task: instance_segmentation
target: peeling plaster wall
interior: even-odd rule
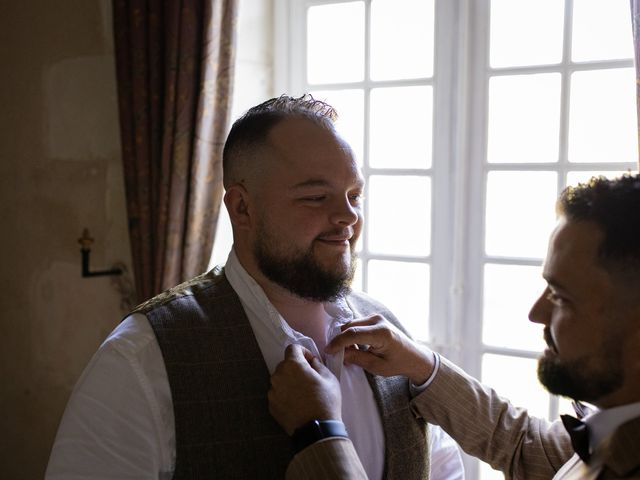
[[[57,425],[73,385],[93,353],[124,313],[120,306],[120,297],[108,278],[80,278],[80,255],[77,240],[85,226],[93,235],[92,269],[105,268],[118,261],[130,264],[117,117],[115,71],[109,0],[66,0],[62,1],[32,0],[28,2],[2,2],[0,21],[0,109],[0,210],[2,270],[0,277],[0,426],[0,463],[3,467],[2,479],[42,479]]]

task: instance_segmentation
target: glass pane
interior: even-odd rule
[[[637,143],[638,127],[636,109],[636,84],[634,68],[576,72],[571,77],[571,88],[569,134],[569,162],[637,162]]]
[[[511,257],[525,257],[543,259],[546,253],[548,239],[555,225],[555,203],[557,196],[557,174],[553,172],[489,172],[487,183],[485,248],[488,255]]]
[[[562,58],[564,9],[564,2],[557,0],[538,0],[533,4],[528,0],[491,0],[490,45],[490,63],[492,67],[502,67],[559,63]]]
[[[351,146],[357,159],[359,164],[362,165],[364,136],[364,92],[360,89],[350,89],[348,90],[322,91],[315,91],[311,92],[314,98],[325,101],[334,107],[337,111],[338,115],[338,119],[336,123],[336,129]]]
[[[372,260],[368,263],[369,270],[368,283],[368,294],[385,304],[404,325],[414,338],[421,340],[428,340],[429,297],[430,269],[428,264],[390,261]]]
[[[558,144],[559,132],[561,75],[556,73],[544,74],[494,77],[490,79],[488,148],[487,161],[492,163],[556,162],[558,158]]]
[[[431,77],[433,73],[434,13],[434,0],[372,0],[371,5],[371,79],[376,80],[383,80],[424,77]]]
[[[627,172],[625,171],[572,171],[567,173],[566,186],[576,186],[580,183],[585,183],[590,180],[594,176],[603,176],[610,179],[618,177]]]
[[[211,269],[217,265],[221,266],[225,264],[233,243],[233,237],[232,228],[227,209],[224,206],[224,201],[222,201],[217,222],[217,226],[215,232],[215,239],[208,267],[208,269]]]
[[[364,5],[362,1],[332,4],[309,7],[307,21],[307,72],[308,82],[312,84],[338,82],[347,82],[360,81],[364,79]]]
[[[403,176],[371,176],[369,181],[368,242],[370,252],[403,255],[425,256],[430,254],[431,222],[431,179],[427,177]]]
[[[358,259],[356,269],[352,283],[351,288],[356,291],[364,291],[363,284],[363,278],[362,271],[363,267],[361,259]]]
[[[568,414],[576,417],[576,413],[572,405],[572,400],[564,397],[559,397],[559,414]]]
[[[371,90],[370,105],[370,166],[377,168],[427,168],[431,167],[432,145],[432,86],[412,86],[410,87],[378,88]]]
[[[482,365],[482,382],[492,388],[501,396],[510,400],[513,405],[527,409],[531,415],[544,418],[548,418],[550,396],[539,382],[537,378],[537,360],[491,354],[484,354]]]
[[[572,59],[576,61],[586,61],[611,59],[634,58],[630,7],[629,2],[623,1],[599,0],[580,0],[573,2],[573,26]]]
[[[506,265],[486,264],[484,271],[483,330],[483,340],[485,344],[501,347],[534,351],[542,351],[545,347],[541,326],[530,322],[528,318],[528,313],[534,302],[542,292],[546,285],[541,275],[542,267],[514,265]]]

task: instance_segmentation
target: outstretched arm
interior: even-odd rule
[[[271,388],[268,394],[270,412],[289,435],[293,435],[296,430],[314,420],[328,420],[341,421],[341,396],[339,383],[335,376],[309,351],[298,345],[290,345],[285,352],[285,360],[279,364],[271,378]],[[335,436],[324,439],[310,445],[296,454],[288,467],[286,474],[287,480],[309,479],[350,480],[367,480],[366,474],[351,442],[348,438]]]

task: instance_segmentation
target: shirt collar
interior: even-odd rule
[[[241,264],[233,248],[229,254],[224,271],[229,282],[238,295],[245,310],[251,321],[259,321],[269,334],[274,336],[283,350],[290,344],[300,344],[319,357],[320,353],[312,339],[291,328],[270,301],[260,286]],[[353,313],[344,297],[340,297],[332,302],[324,302],[324,308],[332,319],[326,336],[330,339],[340,332],[340,326],[353,319]],[[327,358],[327,364],[334,373],[339,378],[342,367],[342,358],[339,354],[336,358]],[[275,366],[268,365],[271,371]]]

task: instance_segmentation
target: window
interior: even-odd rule
[[[365,204],[366,227],[361,241],[358,285],[389,306],[418,339],[422,339],[509,398],[540,416],[555,418],[567,403],[547,394],[535,381],[536,358],[543,347],[541,328],[526,321],[529,307],[542,291],[541,269],[548,237],[555,223],[554,204],[561,189],[597,174],[614,175],[637,168],[637,131],[633,50],[629,4],[622,0],[351,0],[277,0],[276,5],[276,92],[309,93],[334,105],[340,115],[338,128],[353,146],[367,180]],[[502,478],[490,469],[466,458],[468,478]]]

